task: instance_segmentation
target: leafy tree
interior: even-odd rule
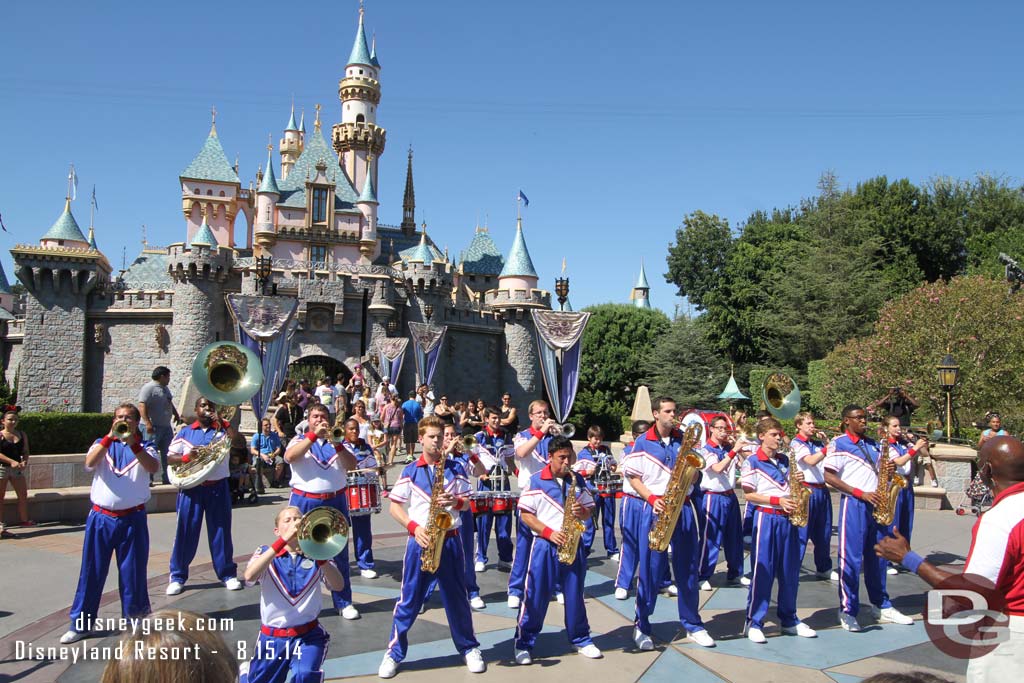
[[[631,410],[636,388],[640,382],[646,357],[651,352],[659,338],[667,333],[670,327],[669,319],[660,311],[636,308],[626,304],[603,304],[583,309],[590,312],[591,316],[583,337],[582,356],[578,394],[574,406],[573,422],[579,427],[595,424],[601,425],[607,436],[614,437],[620,433],[623,417]]]
[[[649,386],[652,396],[665,395],[674,397],[680,406],[705,407],[714,405],[729,376],[729,365],[725,358],[717,354],[708,336],[706,321],[703,316],[696,318],[680,317],[674,321],[667,333],[658,337],[651,351],[645,358],[642,381]]]
[[[715,215],[709,215],[701,211],[697,211],[684,217],[682,226],[676,230],[676,243],[670,246],[667,260],[669,271],[665,276],[667,281],[678,286],[678,296],[685,297],[699,310],[705,309],[704,296],[718,286],[727,262],[733,243],[732,235],[727,221]]]

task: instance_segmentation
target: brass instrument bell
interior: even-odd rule
[[[781,373],[773,373],[766,378],[762,388],[762,398],[767,410],[778,420],[791,420],[799,413],[801,405],[801,393],[795,381],[790,377]]]
[[[328,560],[334,558],[347,544],[349,533],[349,525],[344,516],[334,508],[327,506],[320,506],[307,513],[301,518],[297,535],[298,543],[303,554],[310,559],[319,560]]]
[[[118,439],[123,440],[131,434],[132,430],[130,424],[125,420],[118,420],[113,424],[112,431],[113,433]]]
[[[200,351],[193,363],[191,379],[199,394],[217,404],[228,406],[236,406],[251,399],[259,390],[264,380],[261,363],[256,354],[246,347],[234,342],[222,341],[209,344]]]

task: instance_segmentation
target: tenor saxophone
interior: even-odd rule
[[[880,502],[874,509],[873,518],[879,525],[888,526],[893,523],[896,504],[900,491],[907,486],[907,482],[902,475],[895,473],[895,467],[888,458],[889,444],[887,439],[884,439],[881,448],[878,469],[878,484],[876,490],[880,496]]]
[[[795,502],[797,507],[789,516],[789,520],[794,527],[806,527],[808,523],[810,491],[797,477],[799,470],[793,450],[786,447],[783,451],[789,459],[788,484],[790,491],[790,499]]]
[[[576,500],[576,484],[574,475],[570,474],[570,480],[563,505],[563,518],[560,531],[566,538],[565,542],[558,547],[558,559],[562,564],[571,565],[576,558],[580,540],[585,529],[585,525],[571,512]]]
[[[692,450],[699,440],[701,429],[700,423],[692,423],[686,430],[663,497],[665,508],[664,512],[656,516],[648,535],[649,548],[662,553],[667,550],[688,492],[698,471],[705,467],[704,459]]]
[[[443,546],[448,530],[454,525],[454,519],[450,513],[439,504],[439,497],[444,494],[444,471],[446,459],[441,455],[434,467],[434,481],[431,494],[431,501],[425,530],[429,539],[428,546],[421,551],[421,569],[428,573],[435,573],[440,565]]]

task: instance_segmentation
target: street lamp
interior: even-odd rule
[[[953,358],[951,354],[947,353],[937,367],[938,382],[940,386],[946,393],[946,431],[947,441],[951,440],[952,436],[952,425],[953,421],[951,396],[958,379],[960,369]]]
[[[560,277],[555,279],[555,289],[560,310],[564,310],[564,306],[568,298],[569,290],[569,277]]]
[[[266,285],[269,280],[272,273],[272,257],[261,255],[255,259],[255,267],[256,289],[259,294],[266,294]]]
[[[434,311],[434,307],[432,303],[427,303],[423,305],[423,309],[427,322],[431,321]]]
[[[396,317],[389,320],[387,324],[387,330],[392,336],[397,332],[399,327],[399,323]]]

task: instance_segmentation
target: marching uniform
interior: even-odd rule
[[[537,636],[543,627],[551,594],[557,584],[566,598],[564,611],[566,632],[572,645],[580,649],[592,644],[583,593],[586,570],[586,561],[582,545],[578,546],[575,558],[571,564],[562,564],[558,559],[559,547],[548,540],[552,532],[561,531],[564,517],[564,504],[568,486],[574,486],[576,499],[582,507],[593,509],[595,503],[582,476],[575,472],[571,474],[571,483],[552,474],[549,466],[531,477],[529,489],[523,493],[518,506],[520,511],[534,514],[546,527],[544,534],[530,533],[535,536],[530,552],[524,598],[521,605],[514,643],[515,649],[529,651],[533,649]]]
[[[548,449],[552,436],[535,430],[532,426],[520,432],[513,438],[513,444],[517,447],[535,436],[540,438],[533,452],[522,458],[516,456],[516,461],[519,468],[518,481],[521,494],[528,489],[532,476],[543,469],[548,464]],[[528,558],[533,541],[532,531],[519,520],[517,524],[514,557],[509,579],[508,594],[510,598],[515,597],[522,598],[528,564]]]
[[[814,566],[818,574],[828,574],[832,568],[830,553],[833,519],[833,513],[831,496],[824,479],[823,460],[814,465],[806,465],[805,458],[826,451],[827,447],[819,442],[798,435],[789,443],[797,464],[804,477],[804,486],[811,489],[808,507],[808,522],[806,526],[798,528],[801,548],[801,562],[806,552],[808,540],[814,543]]]
[[[742,533],[744,538],[752,537],[752,532],[754,512],[755,507],[749,503],[744,503],[744,514],[742,522]],[[747,459],[753,455],[760,446],[760,439],[755,439],[744,446],[742,454]]]
[[[372,535],[371,522],[372,514],[364,515],[351,515],[351,522],[354,550],[359,570],[369,570],[374,568],[374,561],[372,547]],[[355,457],[357,464],[357,469],[374,468],[378,465],[373,449],[360,437],[355,444],[346,440],[342,442],[343,447]]]
[[[463,531],[460,535],[464,551],[465,575],[467,591],[470,599],[480,598],[480,591],[474,568],[474,548],[475,522],[472,509],[468,508],[459,512],[461,522],[460,527]],[[448,459],[460,465],[467,474],[472,469],[470,453],[466,453],[448,454]],[[438,579],[435,572],[430,581],[428,588],[424,596],[424,602],[428,601],[438,585]]]
[[[841,611],[855,617],[860,607],[859,597],[860,575],[862,567],[870,601],[882,610],[891,607],[886,588],[886,560],[876,557],[874,546],[887,532],[888,528],[879,526],[873,518],[874,506],[858,498],[845,494],[841,498],[839,512],[839,547],[838,554],[840,578],[839,593]],[[823,469],[833,472],[845,483],[864,492],[876,491],[878,483],[877,471],[880,454],[878,445],[874,440],[847,432],[832,440]]]
[[[680,621],[688,633],[706,631],[698,611],[697,572],[698,538],[697,517],[687,492],[671,541],[671,556],[666,552],[657,552],[649,548],[648,539],[655,517],[651,503],[637,499],[638,507],[637,537],[639,560],[639,578],[636,602],[635,627],[643,634],[649,636],[651,632],[650,617],[654,610],[659,589],[666,572],[666,566],[670,564],[678,585],[677,605]],[[625,476],[638,477],[654,496],[663,496],[682,443],[682,433],[676,429],[663,441],[653,426],[648,432],[637,438],[633,451],[623,464]]]
[[[318,438],[303,457],[291,464],[291,493],[288,505],[299,508],[303,515],[320,506],[330,506],[341,512],[352,527],[352,520],[349,515],[346,490],[347,480],[345,467],[339,458],[339,450],[344,447]],[[330,560],[335,564],[345,581],[345,586],[342,591],[332,591],[333,605],[340,610],[352,604],[348,547],[346,543],[340,553]],[[304,434],[293,438],[288,447],[307,438]]]
[[[476,561],[487,564],[488,547],[492,526],[495,534],[499,561],[509,563],[513,561],[512,524],[515,514],[511,510],[508,514],[496,515],[490,512],[477,516],[475,523],[477,539]],[[499,448],[505,445],[502,431],[492,432],[488,426],[475,434],[478,445],[487,452],[481,455],[481,459],[488,471],[488,479],[478,479],[478,491],[511,491],[509,476],[503,463],[498,462],[496,456]]]
[[[913,527],[915,502],[914,485],[916,471],[916,449],[912,448],[911,444],[904,444],[890,437],[889,442],[889,457],[893,460],[911,453],[910,459],[902,465],[897,466],[895,473],[901,475],[908,484],[899,492],[895,508],[894,525],[905,538],[910,542]]]
[[[736,452],[709,439],[700,452],[705,461],[702,480],[699,485],[704,493],[702,504],[703,510],[701,517],[701,548],[698,563],[698,581],[709,581],[717,565],[720,546],[724,549],[727,565],[727,580],[737,579],[743,573],[743,548],[741,518],[734,487],[736,464]],[[710,468],[725,459],[730,463],[720,474]]]
[[[582,539],[585,547],[586,555],[590,555],[599,517],[603,530],[604,547],[608,558],[619,553],[615,533],[615,517],[616,499],[613,491],[610,495],[598,491],[594,497],[594,513],[586,522],[586,531]],[[577,461],[573,468],[588,480],[592,494],[600,477],[611,476],[611,465],[615,464],[615,460],[609,449],[602,445],[595,452],[587,445],[577,453]]]
[[[751,563],[753,568],[746,615],[747,625],[761,630],[769,608],[773,581],[778,580],[777,615],[783,629],[794,627],[799,623],[796,610],[796,604],[801,556],[798,528],[791,523],[788,515],[783,510],[777,499],[791,495],[788,483],[790,460],[782,453],[768,454],[759,447],[756,453],[745,460],[741,470],[741,480],[744,491],[770,496],[772,503],[752,505],[754,515]]]
[[[237,567],[233,559],[233,547],[231,534],[232,504],[229,482],[229,459],[225,458],[217,464],[203,482],[191,488],[179,490],[177,498],[177,528],[170,560],[170,582],[184,584],[189,576],[189,567],[197,552],[204,516],[206,523],[210,551],[217,577],[223,582],[236,577]],[[169,454],[186,456],[194,449],[209,444],[213,439],[223,435],[224,428],[218,420],[214,420],[209,428],[203,428],[198,420],[189,425],[182,427],[168,449]]]
[[[118,440],[108,446],[105,457],[93,468],[93,479],[90,495],[92,507],[86,523],[79,580],[70,613],[71,631],[82,633],[90,631],[98,611],[112,555],[116,553],[119,577],[119,589],[123,617],[137,617],[150,613],[150,605],[147,584],[147,568],[149,552],[149,536],[145,506],[150,497],[149,474],[140,464],[131,448]],[[144,442],[134,448],[145,451],[159,463],[159,455],[151,442]]]
[[[638,548],[636,530],[641,503],[628,477],[623,475],[623,501],[621,506],[619,523],[621,536],[621,544],[620,557],[614,586],[618,589],[628,590],[631,586],[632,581],[637,569],[638,557]],[[623,454],[623,465],[635,447],[635,442],[631,442],[624,447]]]
[[[247,674],[242,675],[239,683],[283,683],[290,674],[292,683],[320,683],[323,679],[322,665],[326,657],[330,636],[317,620],[322,606],[321,584],[326,585],[320,564],[299,553],[291,554],[286,547],[281,550],[266,569],[250,586],[258,582],[261,587],[260,613],[261,626]],[[253,559],[267,551],[270,546],[263,545],[256,549]]]
[[[422,549],[411,532],[408,539],[403,563],[401,593],[393,612],[393,625],[386,653],[394,662],[401,662],[405,658],[408,647],[408,634],[422,606],[429,583],[435,576],[440,587],[443,603],[454,643],[459,653],[464,655],[480,646],[473,632],[472,613],[467,592],[464,550],[461,534],[472,530],[462,528],[462,515],[455,514],[442,549],[440,563],[434,575],[421,570]],[[390,501],[406,505],[411,526],[427,526],[436,469],[421,456],[416,462],[406,465],[390,494]],[[444,487],[446,492],[457,497],[469,496],[471,489],[466,473],[462,466],[453,460],[446,460],[444,467]]]

